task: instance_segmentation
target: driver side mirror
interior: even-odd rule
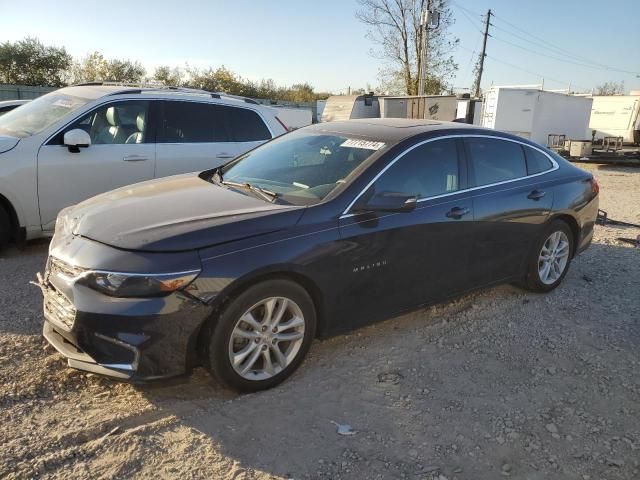
[[[73,153],[79,153],[80,148],[85,148],[91,146],[91,138],[87,132],[81,129],[73,129],[64,133],[63,140],[64,145],[68,147],[69,151]]]
[[[380,212],[386,212],[407,213],[412,211],[415,209],[417,202],[417,196],[398,192],[381,192],[375,194],[367,201],[363,204],[359,206],[355,209],[359,211]]]

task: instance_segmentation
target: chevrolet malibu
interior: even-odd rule
[[[44,296],[44,337],[68,359],[69,366],[130,381],[148,381],[187,373],[201,364],[224,384],[241,392],[271,388],[285,379],[300,365],[314,338],[333,335],[487,286],[513,281],[537,292],[549,292],[561,283],[573,258],[591,243],[598,205],[598,185],[591,174],[578,169],[554,153],[521,137],[460,124],[394,119],[367,119],[314,125],[279,137],[213,170],[145,182],[99,195],[59,213],[44,275],[38,277]]]

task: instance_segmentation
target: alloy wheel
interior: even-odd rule
[[[538,260],[538,272],[540,281],[546,285],[552,285],[561,277],[567,266],[570,250],[570,244],[567,235],[562,231],[555,231],[545,241],[540,252]]]
[[[228,352],[231,364],[236,373],[248,380],[263,380],[273,377],[290,365],[300,350],[303,343],[305,330],[305,320],[301,309],[293,300],[283,297],[270,297],[260,301],[247,310],[236,323],[230,336]]]

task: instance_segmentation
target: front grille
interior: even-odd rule
[[[74,324],[76,316],[76,310],[72,303],[67,298],[52,287],[45,288],[44,297],[44,307],[47,318],[54,323],[67,330],[71,330]]]
[[[86,270],[69,264],[57,258],[50,256],[48,260],[45,276],[44,295],[44,307],[45,313],[48,319],[60,327],[66,330],[71,330],[74,324],[76,316],[76,309],[66,296],[57,289],[50,279],[53,277],[64,277],[70,280],[77,277]]]

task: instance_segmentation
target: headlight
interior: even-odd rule
[[[200,272],[199,270],[163,274],[144,274],[101,271],[88,271],[77,282],[105,294],[116,297],[144,297],[163,296],[175,291],[183,289],[196,279]]]

